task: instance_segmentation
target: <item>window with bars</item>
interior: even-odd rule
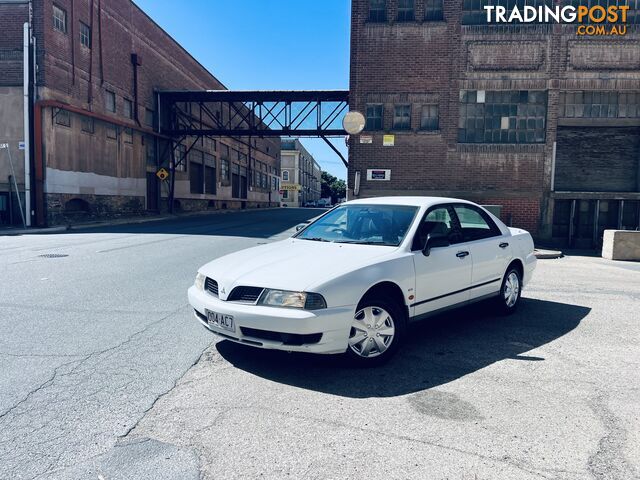
[[[430,105],[423,105],[421,112],[421,118],[420,129],[428,131],[431,130],[439,130],[439,118],[438,105],[432,104]]]
[[[498,91],[464,90],[460,92],[460,112],[458,134],[458,142],[463,143],[510,143],[514,144],[545,143],[546,136],[547,91]]]
[[[368,18],[370,22],[387,22],[386,4],[386,0],[369,0],[369,14]]]
[[[424,17],[425,21],[441,21],[444,19],[443,12],[443,0],[425,0],[425,15]]]
[[[397,15],[397,22],[407,22],[414,21],[415,19],[414,4],[414,0],[398,0]]]
[[[383,104],[372,104],[366,106],[366,123],[365,130],[376,131],[383,130]]]
[[[411,105],[407,104],[405,105],[395,105],[394,109],[393,130],[411,130]]]
[[[501,6],[506,8],[509,13],[516,5],[522,13],[525,6],[535,6],[533,7],[545,6],[554,7],[554,0],[463,0],[462,21],[462,25],[487,25],[487,11],[483,8],[486,6]],[[536,23],[522,24],[525,25],[535,25]]]
[[[67,14],[65,10],[54,4],[53,7],[53,25],[54,29],[66,34],[67,32]]]
[[[561,92],[559,104],[559,116],[562,118],[640,118],[640,92],[598,91],[572,91],[568,92]]]
[[[91,31],[90,27],[86,24],[82,22],[80,22],[80,44],[88,48],[91,48]]]

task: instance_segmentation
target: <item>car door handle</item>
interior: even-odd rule
[[[456,254],[457,257],[462,259],[463,258],[467,257],[469,254],[469,252],[467,251],[461,251]]]
[[[505,242],[499,244],[499,247],[503,249],[507,248],[509,245],[509,243]]]

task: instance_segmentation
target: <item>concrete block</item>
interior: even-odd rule
[[[614,260],[640,261],[640,231],[609,230],[605,230],[603,240],[602,257],[607,259]]]

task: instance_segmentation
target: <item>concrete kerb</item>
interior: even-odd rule
[[[71,224],[63,226],[50,227],[46,228],[12,229],[0,230],[0,236],[13,236],[33,234],[42,234],[61,233],[72,230],[78,230],[88,228],[98,228],[111,226],[140,224],[157,221],[163,221],[193,216],[214,215],[255,211],[277,210],[282,207],[271,207],[260,209],[228,210],[205,211],[168,215],[162,215],[143,217],[131,217],[101,222],[94,222]]]

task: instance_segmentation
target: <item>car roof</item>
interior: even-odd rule
[[[390,196],[386,197],[378,197],[357,199],[346,202],[348,204],[388,205],[402,205],[422,207],[429,207],[433,205],[444,203],[473,203],[468,201],[460,199],[443,197],[421,196]]]

